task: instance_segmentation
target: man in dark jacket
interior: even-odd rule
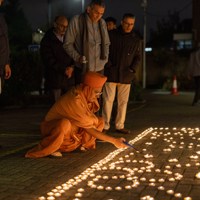
[[[64,16],[57,16],[54,21],[54,23],[53,27],[48,30],[43,38],[41,42],[41,50],[40,48],[41,55],[45,68],[45,87],[50,93],[54,98],[54,101],[57,101],[58,98],[69,89],[69,84],[73,85],[73,79],[71,79],[73,70],[73,61],[64,50],[63,45],[64,36],[68,25],[68,21],[66,17]]]
[[[4,82],[5,79],[9,79],[11,76],[11,70],[9,62],[9,58],[10,54],[9,45],[8,34],[7,25],[5,21],[4,17],[2,13],[0,13],[0,94],[1,94]],[[2,5],[3,1],[4,0],[0,0],[0,6]]]
[[[105,74],[108,78],[103,90],[103,104],[102,115],[105,121],[104,131],[110,129],[110,121],[113,104],[117,88],[117,113],[115,121],[115,127],[117,132],[125,134],[130,133],[130,131],[124,128],[124,124],[126,115],[127,105],[130,91],[131,83],[134,78],[137,66],[139,64],[141,57],[140,45],[141,41],[139,37],[133,32],[135,21],[135,16],[130,13],[125,13],[121,22],[121,26],[116,29],[109,32],[110,40],[111,44],[110,47],[110,51],[108,63],[106,65],[105,70]]]

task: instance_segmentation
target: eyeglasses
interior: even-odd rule
[[[95,92],[96,96],[98,96],[102,95],[102,92]]]

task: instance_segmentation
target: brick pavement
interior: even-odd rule
[[[5,200],[19,200],[46,199],[86,199],[119,200],[156,199],[160,200],[177,199],[183,199],[189,197],[194,200],[198,200],[200,195],[200,181],[195,176],[199,171],[199,157],[194,157],[199,155],[199,145],[200,140],[199,129],[199,121],[200,107],[190,107],[192,94],[181,94],[177,96],[158,94],[154,94],[146,91],[145,96],[147,102],[145,106],[138,105],[129,106],[127,117],[126,127],[134,130],[132,135],[124,135],[116,134],[124,137],[143,152],[140,154],[129,148],[125,150],[118,150],[110,144],[106,143],[97,143],[97,149],[83,153],[78,151],[65,154],[63,158],[59,159],[46,158],[36,159],[28,159],[24,158],[24,154],[29,147],[23,144],[23,139],[26,145],[31,145],[39,140],[39,136],[38,125],[48,108],[32,109],[23,111],[0,111],[1,120],[0,129],[0,138],[4,145],[1,150],[0,173],[0,199]],[[117,135],[111,131],[110,135]],[[10,138],[15,138],[13,143]],[[63,193],[60,197],[58,192]],[[9,126],[6,125],[9,119]],[[50,192],[54,192],[52,197]]]

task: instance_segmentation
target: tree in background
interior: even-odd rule
[[[22,9],[21,10],[19,0],[8,0],[4,8],[5,10],[5,15],[8,26],[9,36],[10,43],[11,49],[11,53],[15,53],[16,51],[20,51],[28,48],[28,44],[30,44],[32,40],[32,33],[31,26],[29,25],[27,20]]]
[[[173,46],[173,34],[178,31],[180,22],[179,13],[180,12],[175,12],[171,14],[169,11],[168,17],[167,19],[163,18],[161,20],[157,21],[157,29],[155,30],[151,30],[150,33],[150,40],[149,44],[153,47],[169,47],[169,48]]]
[[[36,90],[40,90],[41,83],[42,77],[42,68],[39,53],[38,51],[34,52],[30,52],[28,49],[28,45],[32,43],[32,32],[31,27],[28,23],[23,11],[20,7],[19,0],[7,0],[3,8],[4,13],[5,11],[5,16],[8,26],[10,45],[11,53],[10,57],[11,59],[12,77],[6,82],[5,86],[6,88],[0,97],[0,106],[9,105],[23,105],[25,101],[29,98],[31,92]]]

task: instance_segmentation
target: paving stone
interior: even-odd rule
[[[200,168],[194,164],[200,162],[192,160],[188,157],[200,150],[198,144],[200,136],[198,131],[191,136],[189,134],[195,127],[199,127],[199,120],[200,110],[190,107],[190,102],[193,95],[180,95],[176,96],[170,95],[156,95],[147,91],[146,96],[147,104],[138,109],[136,105],[129,105],[125,127],[133,129],[133,133],[129,135],[116,134],[114,131],[108,134],[118,137],[124,137],[129,141],[135,138],[145,130],[152,128],[152,130],[149,134],[135,142],[135,146],[141,150],[145,148],[147,151],[140,154],[131,149],[126,150],[114,158],[113,162],[117,161],[120,157],[124,159],[124,163],[116,164],[126,169],[122,170],[96,170],[95,175],[109,176],[109,179],[104,180],[101,178],[95,184],[113,187],[112,191],[100,190],[91,188],[87,185],[89,180],[94,179],[90,177],[66,191],[58,200],[72,200],[80,187],[86,189],[81,200],[105,200],[109,199],[118,200],[138,200],[145,195],[152,195],[157,200],[177,199],[172,195],[166,194],[168,189],[179,192],[185,197],[190,194],[194,200],[199,200],[200,181],[195,178],[195,174]],[[116,149],[112,144],[99,142],[98,141],[96,150],[83,153],[79,151],[64,154],[63,158],[59,159],[42,158],[40,159],[30,159],[24,158],[26,151],[31,148],[34,142],[38,142],[40,138],[39,129],[39,124],[47,109],[47,107],[34,109],[31,108],[14,110],[10,109],[4,110],[0,110],[0,139],[4,144],[0,154],[0,199],[5,200],[36,200],[40,196],[46,196],[47,193],[58,186],[77,176],[100,160],[104,159],[108,154]],[[114,180],[110,177],[115,176],[128,175],[127,169],[134,170],[135,180],[141,182],[138,186],[134,187],[130,190],[123,188],[127,185],[135,182],[126,179],[127,177]],[[144,161],[149,161],[155,164],[150,173],[143,169],[149,165]],[[169,181],[169,178],[173,178],[177,172],[184,176],[181,180]],[[156,178],[155,186],[149,186],[149,179]],[[171,175],[165,174],[166,166],[170,166]],[[145,159],[144,154],[153,154],[154,158]],[[169,159],[178,158],[178,163],[169,163]],[[170,152],[164,152],[163,149],[171,147],[169,145],[174,145]],[[158,190],[158,186],[166,186],[164,191]],[[191,131],[187,130],[183,131],[183,127],[191,127]],[[165,183],[157,182],[161,178],[165,178]],[[114,190],[118,186],[123,187],[121,191]],[[179,133],[175,134],[173,130],[175,126]],[[135,153],[130,158],[125,157],[131,153]],[[133,160],[138,160],[135,164],[127,160]],[[146,177],[146,181],[140,181],[141,177]],[[181,167],[176,167],[176,164],[181,164]],[[11,122],[15,126],[8,126]],[[152,141],[152,145],[145,144]],[[159,169],[162,171],[158,172],[154,169]],[[188,162],[192,165],[187,167]],[[181,149],[181,142],[184,142]],[[180,138],[180,133],[184,135]],[[168,138],[168,142],[163,139]],[[105,165],[109,167],[109,163]]]

